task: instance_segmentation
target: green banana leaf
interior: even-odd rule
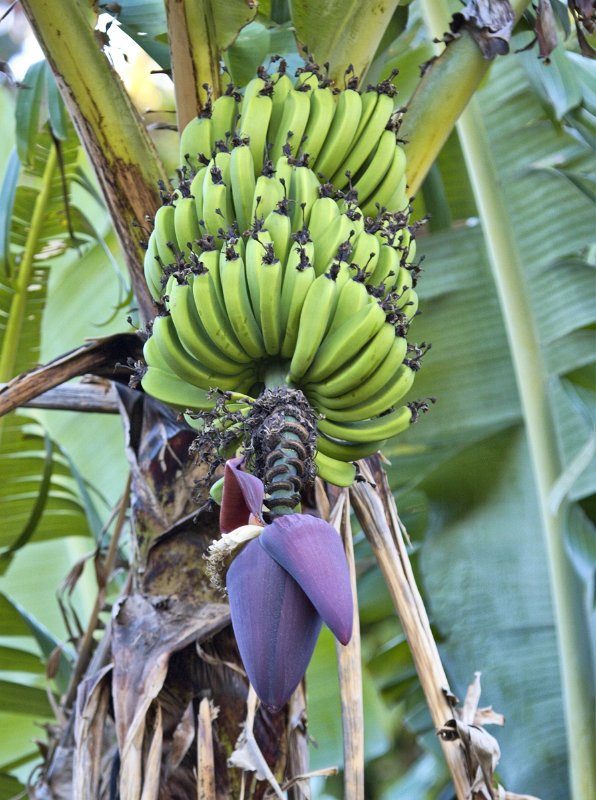
[[[27,417],[10,414],[4,421],[0,451],[0,500],[3,510],[3,526],[0,534],[1,564],[5,568],[7,557],[31,541],[40,541],[67,536],[84,536],[89,534],[88,521],[79,498],[78,486],[72,475],[71,466],[47,434]]]
[[[447,197],[452,204],[453,227],[418,239],[425,269],[419,285],[422,313],[411,328],[420,339],[434,343],[415,382],[413,396],[435,396],[438,400],[426,417],[387,448],[395,487],[415,487],[424,492],[430,505],[430,524],[419,554],[426,595],[455,693],[462,698],[475,670],[482,670],[482,701],[506,715],[504,730],[491,729],[501,745],[500,780],[510,790],[552,800],[567,796],[566,748],[556,643],[541,525],[523,431],[519,426],[521,415],[505,327],[488,264],[481,230],[475,219],[460,219],[459,183],[465,182],[465,165],[454,147],[447,163],[443,154],[437,161]],[[587,97],[587,83],[578,96],[576,84],[564,104],[557,93],[562,85],[555,73],[555,95],[534,93],[525,58],[507,58],[495,64],[478,98],[511,221],[511,234],[521,254],[529,286],[532,311],[548,369],[547,380],[564,462],[559,499],[586,500],[595,493],[593,410],[594,323],[596,319],[592,257],[594,209],[590,196],[578,186],[593,157],[581,136],[576,136],[568,110],[564,127],[557,122],[556,108],[576,110]],[[584,577],[593,571],[594,553],[589,522],[578,506],[572,506],[569,542]]]

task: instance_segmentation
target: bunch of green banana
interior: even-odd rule
[[[411,280],[403,262],[415,256],[415,243],[408,223],[409,213],[382,211],[367,217],[358,206],[328,184],[320,185],[314,173],[300,161],[283,155],[279,160],[277,172],[267,160],[263,171],[255,181],[252,152],[244,140],[236,140],[230,152],[223,148],[190,180],[182,170],[177,189],[170,194],[162,190],[163,205],[156,214],[153,231],[149,238],[144,265],[145,277],[153,298],[158,302],[162,300],[168,275],[177,270],[178,261],[190,258],[190,254],[221,249],[229,236],[236,236],[241,251],[261,231],[266,231],[275,246],[277,258],[284,264],[292,241],[298,237],[307,238],[314,243],[313,266],[317,275],[325,271],[342,245],[347,256],[358,266],[367,284],[389,290],[401,289]]]
[[[389,80],[360,94],[352,78],[343,90],[334,89],[313,63],[291,80],[283,68],[270,77],[262,67],[241,96],[232,87],[186,127],[181,136],[179,181],[170,194],[161,186],[163,204],[155,216],[144,263],[147,286],[161,309],[143,349],[146,367],[140,382],[147,393],[185,412],[211,411],[223,392],[236,417],[214,422],[241,441],[244,418],[264,388],[283,384],[301,390],[319,415],[316,463],[321,477],[343,487],[355,478],[353,461],[377,451],[384,441],[410,426],[424,404],[403,404],[425,351],[406,342],[411,321],[417,312],[415,241],[405,180],[405,155],[395,138],[393,86]],[[200,428],[203,421],[188,420]]]
[[[230,392],[234,402],[247,404],[267,386],[284,384],[302,390],[313,407],[320,413],[317,464],[321,476],[339,485],[350,485],[356,470],[350,462],[378,449],[381,442],[408,427],[414,416],[411,405],[395,409],[411,387],[418,361],[410,358],[405,336],[417,308],[414,277],[406,265],[401,265],[399,250],[365,229],[354,235],[334,222],[318,223],[321,233],[313,236],[306,224],[295,232],[282,202],[242,238],[229,232],[219,249],[203,241],[203,250],[179,251],[174,267],[168,274],[162,297],[164,313],[156,318],[143,352],[147,368],[141,380],[143,388],[155,397],[182,410],[209,410],[217,399],[213,391]],[[332,199],[320,196],[312,205],[310,221],[317,222],[318,201]],[[384,280],[377,286],[371,281],[378,269]],[[360,263],[351,260],[355,251],[362,255]],[[335,219],[350,218],[337,209]],[[366,246],[358,247],[359,237],[365,237]],[[366,269],[374,261],[374,270]]]
[[[225,95],[208,104],[200,116],[188,123],[180,137],[180,161],[199,173],[222,145],[230,145],[233,138],[245,140],[252,157],[253,180],[257,180],[268,157],[275,166],[283,156],[308,157],[308,165],[323,180],[342,190],[350,184],[365,215],[375,214],[377,207],[404,211],[408,206],[405,174],[406,162],[405,154],[396,137],[395,88],[390,78],[361,92],[357,90],[357,80],[352,78],[343,89],[335,88],[314,63],[300,69],[296,80],[292,81],[283,69],[269,76],[262,66],[246,87],[242,98],[230,83]]]

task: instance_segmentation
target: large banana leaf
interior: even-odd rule
[[[24,79],[32,88],[20,90],[16,112],[16,143],[18,156],[12,155],[5,174],[0,199],[1,214],[4,221],[0,253],[0,328],[1,378],[5,380],[36,365],[39,359],[40,327],[46,295],[49,265],[69,248],[81,249],[95,234],[94,229],[71,197],[73,188],[79,181],[81,147],[73,125],[67,120],[64,107],[55,93],[55,84],[43,61],[29,69]],[[47,95],[48,122],[40,118],[39,99]]]
[[[3,525],[0,534],[0,546],[4,558],[29,542],[68,536],[89,535],[89,525],[79,495],[77,484],[72,475],[71,466],[43,429],[24,416],[10,415],[5,419],[0,456],[0,500],[3,510]]]
[[[0,203],[4,218],[1,258],[0,309],[0,377],[5,380],[36,365],[39,361],[41,326],[46,299],[50,265],[69,249],[78,253],[95,234],[85,216],[71,200],[72,189],[79,181],[81,147],[44,61],[29,68],[26,78],[28,89],[21,89],[16,108],[16,142],[18,155],[9,159]],[[46,433],[24,416],[12,415],[0,422],[0,471],[3,508],[2,548],[4,569],[14,552],[32,539],[40,540],[89,533],[89,524],[79,492],[82,483],[63,454]],[[101,525],[89,499],[87,505],[96,535]],[[47,97],[47,122],[40,114],[41,97]]]
[[[499,771],[506,788],[552,800],[567,796],[566,749],[557,652],[544,547],[532,472],[520,422],[521,412],[503,318],[491,275],[480,227],[473,221],[420,239],[420,250],[428,257],[420,284],[422,314],[413,327],[419,338],[434,343],[414,387],[416,396],[437,396],[437,402],[427,417],[387,450],[394,463],[391,472],[395,486],[420,486],[431,502],[431,524],[421,551],[423,574],[433,619],[444,640],[442,648],[456,693],[462,697],[475,669],[483,672],[483,699],[505,714],[508,724],[497,734],[503,754]],[[593,402],[584,369],[595,361],[593,326],[596,319],[593,272],[589,254],[594,240],[594,207],[584,182],[592,154],[570,125],[560,126],[547,99],[534,94],[521,58],[507,58],[494,65],[491,76],[479,94],[480,107],[511,220],[511,235],[523,260],[534,322],[546,359],[550,394],[564,461],[563,488],[572,499],[586,498],[596,491],[589,415],[585,407]],[[440,167],[448,199],[459,197],[466,169],[460,158]],[[569,102],[577,108],[587,90],[582,83]],[[583,548],[580,560],[587,574],[591,548]],[[584,518],[583,543],[589,540]]]

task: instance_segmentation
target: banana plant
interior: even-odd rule
[[[16,161],[9,162],[4,219],[12,212],[15,241],[2,247],[15,289],[3,338],[1,412],[30,404],[119,414],[124,430],[124,448],[103,437],[116,466],[111,513],[98,511],[91,497],[106,481],[88,462],[91,445],[37,412],[67,450],[77,447],[84,474],[69,460],[89,526],[95,533],[96,596],[91,596],[84,626],[73,605],[63,605],[75,651],[58,645],[47,667],[60,695],[51,699],[58,715],[36,779],[35,796],[215,797],[311,797],[307,718],[315,729],[329,703],[318,699],[317,674],[331,642],[318,636],[323,621],[335,635],[339,681],[339,699],[330,719],[342,719],[344,797],[380,797],[519,797],[502,786],[547,797],[587,797],[595,789],[588,704],[591,683],[586,621],[590,558],[591,439],[585,441],[589,314],[581,286],[594,256],[589,241],[592,192],[585,170],[590,135],[589,65],[555,40],[568,35],[571,13],[583,52],[592,21],[577,4],[544,3],[521,19],[527,3],[470,4],[450,20],[437,3],[327,3],[323,12],[311,3],[127,2],[104,7],[173,79],[178,137],[177,173],[166,168],[133,102],[103,52],[112,22],[99,34],[96,12],[67,0],[59,18],[49,0],[24,0],[23,5],[88,155],[96,179],[78,173],[87,190],[98,183],[128,270],[138,334],[110,319],[115,335],[51,342],[42,368],[24,351],[16,356],[37,247],[44,242],[55,174],[68,179],[55,129],[69,125],[54,89],[48,103],[52,136],[40,191],[14,192]],[[476,545],[502,565],[521,543],[539,549],[536,581],[551,584],[553,611],[529,608],[517,636],[530,636],[539,667],[559,661],[527,712],[499,746],[483,725],[503,723],[500,714],[479,707],[479,681],[467,682],[482,667],[486,693],[510,716],[508,692],[537,691],[536,682],[512,678],[494,650],[485,658],[482,637],[505,642],[506,608],[490,606],[481,580],[466,579],[465,543],[470,509],[492,538]],[[558,201],[574,221],[574,241],[561,226],[546,239],[537,210],[524,207],[522,194],[539,197],[544,180],[556,182]],[[38,116],[40,90],[35,82],[26,115],[16,113],[18,151],[45,147]],[[23,550],[52,510],[38,502],[8,552]],[[507,152],[502,142],[516,142],[508,118],[533,131],[537,146]],[[4,759],[7,792],[12,792],[32,754]],[[399,740],[409,754],[387,778],[374,759],[394,753]],[[555,77],[531,53],[505,55],[535,38]],[[552,320],[566,305],[577,311],[563,322],[563,343],[556,346]],[[380,745],[366,725],[371,708],[387,728]],[[527,532],[499,537],[499,514],[514,528],[521,515]],[[65,380],[90,372],[100,384],[67,388]],[[511,499],[505,488],[508,467],[525,491]],[[82,220],[64,194],[68,234]],[[496,489],[480,463],[466,473],[475,457],[495,465]],[[79,580],[84,559],[64,583],[68,597]],[[61,313],[47,305],[44,323],[55,330]],[[27,206],[35,209],[22,257],[19,238],[27,227]],[[517,587],[510,594],[526,610],[528,595]],[[438,56],[430,40],[448,29]],[[540,770],[545,757],[555,766],[546,781]],[[548,315],[552,284],[562,287]],[[504,174],[523,191],[499,186]],[[353,540],[351,508],[362,531]],[[11,615],[28,613],[10,598]],[[477,612],[486,625],[481,634],[473,626]],[[48,454],[41,486],[48,492]],[[403,517],[416,545],[410,552]],[[121,537],[129,518],[130,545]],[[430,215],[427,230],[414,220]],[[394,461],[383,466],[379,449]]]

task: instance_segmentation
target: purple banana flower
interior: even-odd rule
[[[306,514],[282,515],[266,526],[262,520],[264,484],[253,475],[240,471],[241,457],[226,462],[220,522],[221,530],[225,533],[251,522],[264,525],[262,533],[248,543],[232,561],[226,579],[233,628],[244,665],[251,683],[262,702],[271,711],[277,711],[286,703],[303,676],[310,661],[323,621],[343,645],[347,644],[351,637],[353,621],[353,605],[349,571],[340,538],[334,528],[325,521]]]

